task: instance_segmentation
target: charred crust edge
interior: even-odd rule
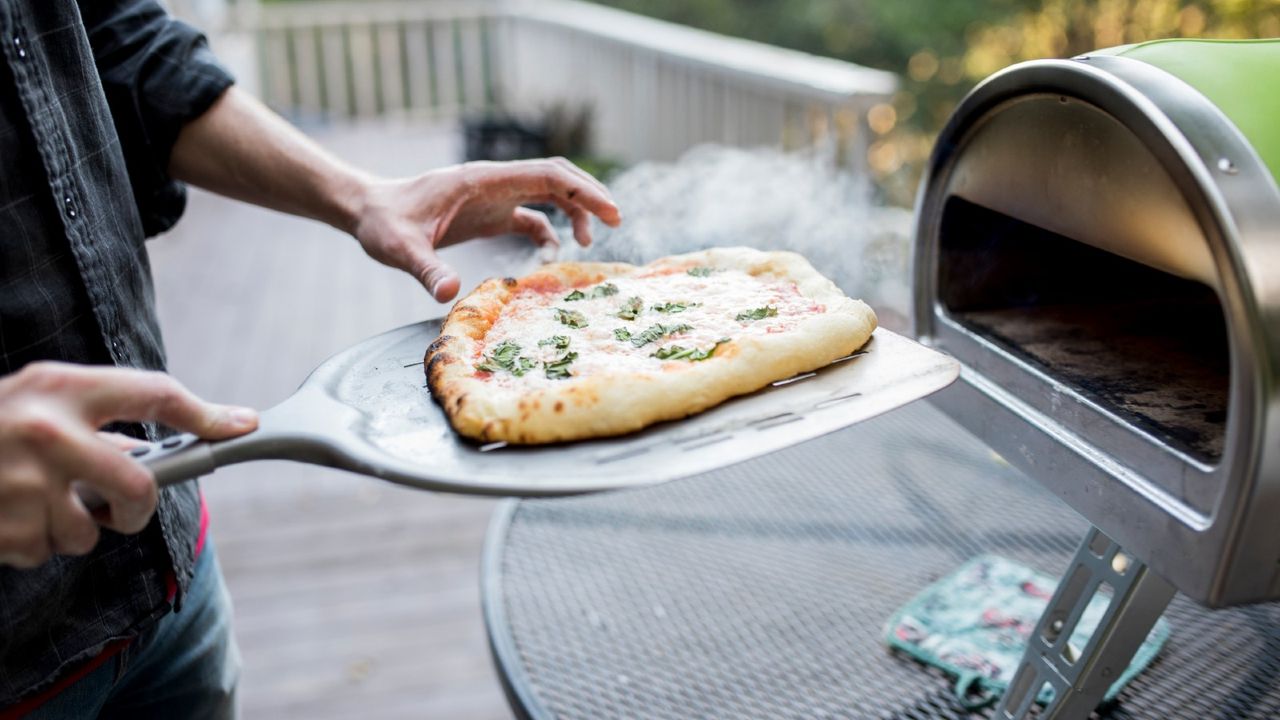
[[[453,341],[454,337],[450,335],[440,335],[429,344],[424,357],[427,363],[433,363],[435,356],[443,350],[444,346]],[[428,374],[430,374],[429,367]]]
[[[444,350],[454,339],[451,335],[441,335],[430,344],[425,355],[425,371],[427,386],[433,399],[443,407],[445,399],[442,395],[439,383],[444,365],[451,364],[457,360],[453,355]]]

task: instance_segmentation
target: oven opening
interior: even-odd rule
[[[1229,391],[1229,346],[1224,316],[1215,292],[1200,282],[1183,279],[1079,242],[953,196],[945,209],[940,233],[939,296],[949,315],[975,332],[996,342],[1163,442],[1204,462],[1217,463],[1223,452]]]

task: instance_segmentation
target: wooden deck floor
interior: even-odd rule
[[[491,719],[511,717],[490,664],[479,609],[478,556],[493,501],[416,492],[335,471],[286,463],[265,462],[224,469],[204,481],[215,541],[235,605],[237,633],[244,658],[243,709],[246,718],[430,718]],[[193,192],[187,215],[173,234],[152,243],[151,252],[172,372],[194,390],[211,399],[266,408],[288,395],[313,367],[330,354],[377,332],[443,312],[410,278],[366,260],[353,240],[327,227]],[[367,128],[319,136],[320,141],[356,163],[387,173],[406,173],[456,161],[458,136],[450,130]],[[523,246],[499,242],[447,250],[468,284],[482,279],[495,256],[514,265],[529,261]]]

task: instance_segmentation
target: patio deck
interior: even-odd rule
[[[488,657],[479,608],[478,557],[493,501],[416,492],[337,471],[288,463],[262,462],[225,469],[204,481],[217,547],[236,608],[236,629],[244,659],[242,699],[245,718],[438,717],[485,720],[510,717]],[[326,227],[193,191],[187,215],[173,233],[150,244],[172,372],[195,391],[211,399],[266,408],[287,396],[314,366],[330,354],[375,333],[443,312],[412,279],[367,260],[352,240]],[[451,128],[376,126],[320,134],[320,142],[356,163],[386,173],[407,173],[457,161],[459,138]],[[482,263],[493,262],[494,244],[447,250],[467,283],[484,279]],[[527,256],[522,246],[498,241],[499,255],[515,263]]]

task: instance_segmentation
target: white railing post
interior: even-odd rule
[[[433,105],[431,72],[432,66],[430,51],[429,21],[408,21],[404,26],[406,75],[406,82],[408,89],[407,105],[412,115],[432,116],[434,111]]]
[[[344,119],[351,115],[351,104],[346,56],[345,28],[339,25],[320,26],[320,46],[323,59],[321,65],[325,98],[323,116],[333,120]]]
[[[397,20],[380,21],[376,26],[374,39],[382,104],[382,113],[388,115],[401,115],[406,111],[405,76],[402,60],[401,25]]]

